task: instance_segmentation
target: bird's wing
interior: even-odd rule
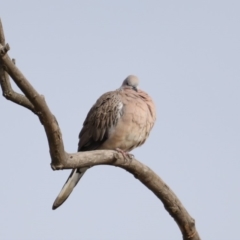
[[[90,110],[83,124],[83,127],[79,135],[78,151],[85,151],[94,150],[98,148],[103,142],[107,140],[109,133],[117,124],[123,112],[123,107],[120,96],[118,90],[106,93],[100,97]]]
[[[121,100],[119,97],[117,89],[116,91],[109,92],[102,95],[93,106],[90,110],[83,124],[83,127],[79,135],[78,151],[87,151],[94,150],[98,148],[107,140],[109,132],[117,123],[122,113],[122,107]],[[53,204],[53,209],[57,208],[68,198],[72,191],[88,168],[81,168],[77,169],[73,169],[70,175],[56,199]]]

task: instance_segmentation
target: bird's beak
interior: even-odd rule
[[[138,92],[138,91],[137,87],[133,87],[133,90],[137,92]]]

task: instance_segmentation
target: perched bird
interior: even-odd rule
[[[104,149],[113,150],[118,150],[124,154],[141,145],[145,142],[153,126],[156,119],[156,113],[154,104],[150,96],[138,88],[139,82],[137,76],[129,75],[123,82],[120,88],[114,91],[108,92],[102,95],[91,108],[83,124],[82,130],[79,135],[78,151],[87,151]],[[73,169],[70,175],[55,201],[52,208],[55,209],[59,207],[68,197],[81,178],[88,168],[83,168]]]

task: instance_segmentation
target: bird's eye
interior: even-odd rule
[[[127,82],[126,85],[129,86],[131,85]]]

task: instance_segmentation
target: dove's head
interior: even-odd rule
[[[139,81],[137,77],[133,75],[129,75],[123,82],[121,88],[124,89],[132,89],[136,91],[138,91],[138,89]]]

